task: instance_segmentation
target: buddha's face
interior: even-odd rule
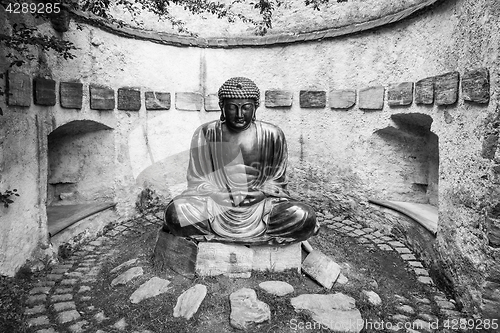
[[[230,130],[237,131],[242,131],[246,129],[251,125],[256,109],[256,104],[254,99],[224,99],[223,104],[221,104],[222,112],[225,114],[226,124]]]

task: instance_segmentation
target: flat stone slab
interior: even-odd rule
[[[379,295],[373,291],[362,290],[362,296],[367,299],[368,302],[372,305],[377,306],[382,304],[382,301]]]
[[[169,269],[177,273],[190,278],[194,277],[195,273],[196,260],[198,251],[198,247],[195,243],[184,238],[175,236],[163,231],[159,231],[154,252],[154,267],[158,270],[162,270]]]
[[[421,104],[428,105],[433,103],[434,101],[434,79],[435,78],[431,77],[430,78],[426,78],[418,81],[415,83],[415,103],[417,104]]]
[[[78,82],[60,82],[60,88],[59,92],[60,96],[60,103],[61,107],[66,108],[71,108],[80,109],[82,108],[83,90],[83,84]]]
[[[204,103],[204,107],[205,111],[210,112],[214,112],[221,111],[219,104],[219,99],[217,94],[208,94],[210,95],[205,96]]]
[[[292,91],[280,90],[267,90],[265,93],[265,106],[268,107],[290,107],[292,106],[293,98],[293,93]]]
[[[111,286],[114,286],[127,283],[133,279],[139,276],[143,275],[143,271],[142,267],[133,267],[121,274],[117,277],[111,282]]]
[[[90,108],[96,110],[113,110],[115,106],[115,101],[114,90],[108,87],[95,85],[89,85],[90,95]]]
[[[318,250],[315,250],[307,256],[302,264],[302,270],[308,275],[315,280],[325,288],[330,289],[340,275],[341,267],[330,258]]]
[[[266,281],[259,284],[259,287],[268,293],[278,296],[284,296],[286,295],[294,292],[294,287],[289,284],[285,282],[279,281]]]
[[[55,81],[51,79],[41,78],[36,78],[33,80],[34,86],[34,103],[38,105],[49,106],[54,106],[56,103],[56,93],[55,91],[56,85]]]
[[[355,105],[356,101],[356,90],[346,89],[348,90],[334,90],[330,92],[329,101],[330,108],[335,109],[346,109],[350,108]]]
[[[7,104],[11,106],[22,106],[26,107],[31,105],[32,88],[31,79],[29,75],[21,72],[14,72],[9,70],[7,73]]]
[[[435,77],[435,101],[437,105],[451,105],[457,102],[458,98],[459,76],[459,72],[451,72]]]
[[[300,272],[302,259],[301,244],[299,243],[283,246],[252,246],[251,248],[254,252],[252,269],[258,271],[264,271],[281,272],[290,269],[295,269]]]
[[[145,104],[146,110],[169,110],[171,106],[171,94],[167,92],[157,92],[147,91],[149,92],[145,92]]]
[[[250,277],[253,264],[253,259],[254,251],[247,247],[240,245],[230,245],[228,244],[203,242],[198,244],[198,253],[196,261],[196,273],[201,276],[210,276],[223,275],[231,277],[237,277],[246,278]]]
[[[337,283],[344,285],[348,283],[349,281],[347,277],[341,273],[338,278],[336,282]]]
[[[488,103],[490,98],[490,85],[489,70],[486,68],[479,68],[481,69],[472,70],[465,72],[462,77],[462,95],[464,100],[477,103]]]
[[[171,287],[168,286],[172,283],[168,280],[157,277],[154,277],[149,280],[140,286],[130,297],[130,301],[135,304],[136,304],[146,299],[157,296],[168,291]]]
[[[119,88],[118,91],[118,107],[117,105],[118,110],[135,111],[139,111],[141,107],[141,94],[139,88]]]
[[[197,312],[207,293],[207,287],[201,284],[197,284],[184,292],[178,297],[176,305],[174,308],[173,315],[175,317],[182,317],[188,320]]]
[[[120,331],[124,331],[128,325],[125,319],[126,318],[121,318],[120,320],[116,322],[113,326],[114,328]]]
[[[340,293],[333,294],[305,294],[291,299],[291,303],[296,312],[305,312],[311,315],[312,319],[318,323],[325,326],[334,331],[349,332],[358,333],[363,329],[364,323],[360,312],[356,307],[354,298]]]
[[[257,299],[255,291],[249,288],[243,288],[233,292],[230,296],[231,309],[230,320],[231,326],[238,329],[245,330],[257,324],[270,320],[271,315],[269,305]]]
[[[125,267],[128,267],[136,263],[139,260],[136,258],[132,259],[131,259],[117,266],[110,271],[112,274],[120,270]]]
[[[192,92],[177,92],[175,95],[176,101],[175,100],[177,110],[196,111],[200,111],[202,107],[203,102],[203,98],[201,94]]]
[[[73,321],[78,319],[81,317],[80,313],[76,310],[70,310],[68,311],[61,312],[57,315],[57,319],[60,324],[65,323]]]
[[[388,105],[393,106],[401,106],[410,105],[413,101],[413,82],[404,82],[402,83],[389,85],[388,92]]]
[[[385,88],[382,86],[373,86],[371,87],[366,87],[359,90],[359,100],[358,105],[360,109],[375,110],[383,110]]]
[[[300,107],[305,108],[324,108],[326,105],[326,92],[324,91],[308,90],[301,90],[300,93],[299,97]]]

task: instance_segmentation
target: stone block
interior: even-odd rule
[[[489,217],[486,219],[487,225],[487,237],[489,241],[489,245],[493,247],[500,247],[500,219],[497,219]]]
[[[289,91],[281,90],[267,90],[265,93],[265,106],[270,108],[277,107],[290,107],[292,106],[293,98],[293,92]]]
[[[145,104],[146,110],[169,110],[171,106],[171,94],[167,92],[157,92],[147,91],[149,92],[145,92]]]
[[[118,88],[118,110],[133,111],[139,111],[141,107],[141,94],[139,89],[127,88]]]
[[[230,325],[235,328],[240,330],[247,331],[253,328],[258,324],[270,320],[271,316],[271,313],[269,305],[257,299],[255,290],[247,288],[242,288],[230,294],[231,313],[230,314]]]
[[[458,72],[451,72],[435,77],[435,101],[437,105],[451,105],[457,102],[458,98],[459,74]]]
[[[214,112],[221,111],[219,104],[219,99],[217,94],[210,94],[206,96],[205,95],[204,103],[204,107],[205,111],[210,112]]]
[[[330,289],[333,285],[337,279],[340,274],[340,266],[320,251],[315,250],[307,256],[302,264],[302,270],[308,275],[319,283],[325,288]]]
[[[334,90],[330,92],[329,104],[331,109],[346,109],[350,108],[355,105],[356,101],[356,91],[354,90]]]
[[[189,277],[194,277],[196,260],[198,249],[195,243],[184,238],[175,236],[163,231],[159,231],[153,257],[154,257],[154,267],[158,270],[170,269],[179,274]]]
[[[203,102],[203,98],[201,94],[197,93],[187,92],[177,92],[175,96],[176,96],[176,107],[178,110],[193,111],[200,111],[202,107]]]
[[[114,90],[108,87],[94,85],[90,85],[89,90],[90,88],[90,108],[94,110],[113,110],[115,107],[115,103]]]
[[[434,79],[435,78],[431,77],[430,78],[426,78],[416,82],[415,85],[415,103],[418,104],[423,104],[428,105],[433,103],[434,101]]]
[[[38,105],[49,106],[54,106],[56,103],[56,94],[55,89],[56,83],[54,80],[42,78],[34,78],[34,103]]]
[[[60,103],[61,107],[66,108],[71,108],[80,109],[82,108],[83,88],[83,84],[76,82],[60,82],[60,87],[59,91],[60,95]]]
[[[358,105],[360,109],[377,110],[383,110],[384,98],[385,88],[382,86],[373,86],[369,87],[363,88],[359,90],[359,98]]]
[[[32,88],[30,76],[24,73],[8,71],[7,78],[7,104],[11,106],[24,106],[26,107],[31,105]]]
[[[299,97],[300,107],[305,108],[324,108],[326,105],[326,92],[324,91],[319,91],[301,90],[300,93]]]
[[[196,285],[187,290],[180,295],[177,300],[176,306],[174,307],[173,316],[176,317],[182,317],[188,320],[197,312],[207,293],[207,286],[200,284],[196,284]]]
[[[254,251],[253,258],[253,270],[260,271],[264,271],[281,272],[288,269],[293,269],[300,271],[302,259],[302,252],[300,243],[283,246],[253,246],[250,248]]]
[[[81,318],[81,316],[78,311],[74,310],[68,310],[70,311],[66,311],[58,313],[57,318],[58,322],[61,324],[77,320],[77,319]]]
[[[480,103],[488,103],[490,98],[490,83],[489,72],[487,68],[482,68],[478,69],[465,72],[462,78],[462,94],[465,101]]]
[[[499,137],[499,133],[495,131],[488,131],[484,134],[483,138],[481,155],[483,158],[492,160],[495,156],[497,150]]]
[[[402,83],[389,85],[388,92],[388,105],[393,106],[401,106],[410,105],[413,101],[413,82],[404,82]]]
[[[203,242],[198,244],[198,254],[196,262],[196,273],[201,276],[209,276],[224,275],[229,277],[248,278],[250,277],[253,263],[253,257],[254,251],[246,246]]]

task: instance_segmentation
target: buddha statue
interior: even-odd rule
[[[287,146],[284,134],[281,129],[272,124],[256,120],[256,111],[259,105],[260,93],[254,82],[247,78],[235,77],[226,81],[218,91],[219,103],[222,112],[220,119],[201,125],[195,132],[191,141],[190,158],[187,174],[188,188],[168,204],[165,214],[163,230],[177,236],[186,237],[201,241],[214,241],[253,245],[284,245],[305,240],[317,232],[319,228],[313,209],[306,204],[292,199],[286,189]]]

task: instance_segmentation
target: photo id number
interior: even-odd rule
[[[16,14],[56,14],[61,12],[61,3],[10,3],[5,7],[6,12]]]
[[[487,330],[492,330],[490,329],[497,330],[499,327],[498,319],[449,319],[444,321],[444,328],[454,330],[482,330],[486,329]]]

